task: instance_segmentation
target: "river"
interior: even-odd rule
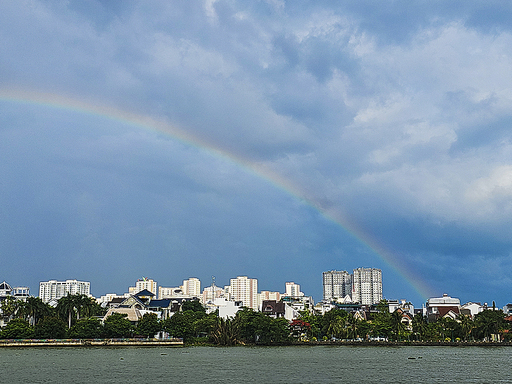
[[[282,347],[186,347],[62,348],[0,348],[0,382],[5,383],[200,383],[206,382],[219,383],[332,383],[337,382],[360,383],[442,383],[446,382],[467,383],[487,383],[512,382],[512,347],[430,347],[410,346],[390,347],[334,346],[292,346]]]

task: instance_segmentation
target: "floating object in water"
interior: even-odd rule
[[[410,360],[417,359],[414,357],[408,357],[408,359],[412,359]]]

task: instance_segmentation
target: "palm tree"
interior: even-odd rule
[[[425,318],[420,314],[418,314],[413,317],[412,322],[413,332],[418,336],[419,334],[419,339],[423,341],[426,337],[427,325]]]
[[[400,338],[400,334],[402,334],[405,330],[405,326],[402,321],[403,319],[403,315],[401,311],[402,310],[395,310],[391,315],[392,330],[395,332],[395,337],[398,342]]]
[[[474,324],[472,320],[469,316],[461,314],[459,314],[456,318],[460,325],[461,330],[465,341],[467,341],[471,333],[474,326]]]
[[[28,297],[24,304],[19,306],[19,311],[21,316],[25,319],[29,321],[32,326],[36,325],[39,319],[44,318],[42,317],[50,316],[52,312],[52,308],[47,304],[43,302],[39,297]]]
[[[347,327],[349,331],[349,338],[356,339],[357,337],[357,331],[360,320],[353,314],[355,313],[350,313],[347,318],[346,321]]]
[[[57,307],[56,308],[57,312],[63,319],[67,319],[68,323],[68,328],[71,328],[72,322],[78,312],[78,308],[80,307],[80,295],[71,295],[69,294],[60,298],[58,301]]]
[[[327,333],[333,337],[341,338],[340,337],[344,330],[344,328],[345,318],[341,316],[335,316],[330,322],[327,329]]]
[[[87,296],[82,294],[78,294],[80,295],[76,295],[76,307],[78,314],[78,318],[87,318],[91,317],[96,306],[93,298]]]

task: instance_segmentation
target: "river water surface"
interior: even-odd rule
[[[5,383],[201,383],[205,382],[220,383],[332,383],[337,382],[360,383],[442,383],[446,382],[469,383],[512,383],[512,347],[370,347],[348,346],[293,346],[289,347],[175,347],[77,348],[0,348],[0,382]]]

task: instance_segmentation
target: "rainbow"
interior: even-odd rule
[[[59,109],[69,110],[110,119],[168,136],[185,144],[202,149],[216,156],[227,159],[251,173],[269,182],[286,193],[314,208],[327,220],[340,227],[373,251],[387,264],[406,280],[424,300],[431,295],[432,289],[419,277],[402,265],[397,255],[381,246],[376,239],[366,232],[340,212],[323,208],[313,197],[308,195],[291,181],[284,178],[279,174],[263,164],[254,162],[228,151],[222,149],[203,139],[189,133],[164,120],[138,114],[119,109],[109,106],[97,104],[62,95],[10,88],[2,88],[0,92],[0,101],[33,104]]]

